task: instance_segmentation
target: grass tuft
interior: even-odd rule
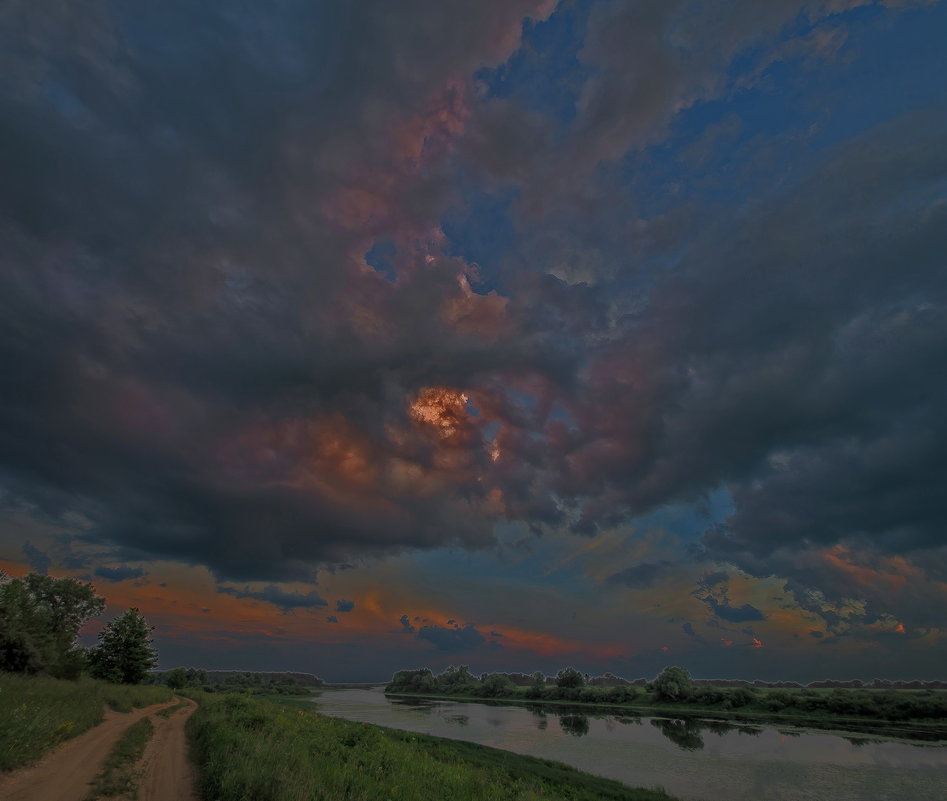
[[[177,704],[158,711],[156,714],[164,719],[168,719],[177,711],[188,706],[187,701],[180,700]]]

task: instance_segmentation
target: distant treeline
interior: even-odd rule
[[[630,705],[671,704],[721,710],[739,710],[796,715],[843,717],[864,716],[892,721],[931,719],[947,719],[947,694],[933,692],[944,688],[941,682],[905,682],[901,688],[894,683],[866,687],[859,682],[815,682],[806,687],[788,681],[779,683],[694,681],[682,667],[667,667],[653,680],[628,681],[609,674],[593,679],[571,667],[560,670],[554,678],[537,671],[530,675],[518,673],[471,674],[467,666],[450,666],[437,676],[427,668],[397,671],[385,692],[462,696],[478,698]]]
[[[255,694],[304,694],[308,692],[307,688],[323,686],[324,681],[312,674],[286,671],[274,672],[219,670],[207,670],[196,668],[176,668],[171,670],[150,672],[147,681],[152,684],[167,685],[173,689],[198,688],[208,692],[248,691]]]
[[[947,681],[898,681],[875,679],[870,682],[863,682],[859,680],[819,680],[804,684],[793,681],[778,681],[770,682],[759,680],[721,679],[701,679],[691,678],[693,686],[702,687],[780,689],[863,689],[938,690],[947,689]],[[631,680],[606,672],[600,676],[591,676],[587,673],[583,674],[584,685],[591,687],[635,687],[646,688],[652,683],[653,679],[639,678]],[[519,687],[529,687],[537,682],[536,673],[529,674],[520,672],[499,672],[497,673],[480,673],[479,680],[482,684],[488,676],[506,677],[512,685]],[[544,676],[544,683],[548,686],[558,686],[558,676]],[[426,668],[419,671],[406,671],[410,673],[426,672]],[[392,681],[397,680],[397,672]]]

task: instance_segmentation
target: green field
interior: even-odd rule
[[[171,691],[167,687],[120,685],[89,679],[68,681],[42,677],[28,677],[0,672],[0,770],[9,770],[36,760],[52,747],[87,730],[102,721],[106,706],[121,712],[129,712],[134,707],[142,707],[172,699]]]
[[[619,783],[587,774],[559,763],[527,757],[478,745],[398,731],[323,716],[288,706],[246,697],[193,694],[201,705],[187,724],[198,769],[202,797],[223,801],[348,801],[378,799],[477,801],[663,801],[672,798],[661,791],[629,788]]]

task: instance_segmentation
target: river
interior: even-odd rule
[[[928,745],[774,725],[741,726],[699,719],[593,714],[552,707],[527,707],[512,704],[387,698],[380,688],[368,690],[331,690],[313,700],[322,714],[452,739],[464,740],[528,755],[561,761],[577,768],[634,786],[659,787],[686,801],[940,801],[947,798],[947,745]]]

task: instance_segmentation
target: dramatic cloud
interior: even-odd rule
[[[947,582],[946,416],[947,380],[947,100],[934,32],[944,27],[945,4],[889,0],[645,0],[317,3],[287,0],[275,8],[229,2],[45,4],[14,0],[0,17],[0,137],[8,164],[0,194],[0,559],[41,572],[80,571],[114,582],[187,575],[187,610],[254,600],[287,610],[359,611],[332,635],[389,637],[402,608],[397,648],[452,654],[490,644],[544,650],[560,624],[596,654],[640,628],[635,655],[766,641],[766,650],[872,640],[887,654],[916,641],[940,655]],[[551,609],[586,592],[601,618],[538,624],[539,613],[494,598],[496,584]],[[647,588],[655,623],[616,605]],[[505,562],[524,565],[501,586],[493,578]],[[322,594],[282,587],[312,585],[318,572]]]

